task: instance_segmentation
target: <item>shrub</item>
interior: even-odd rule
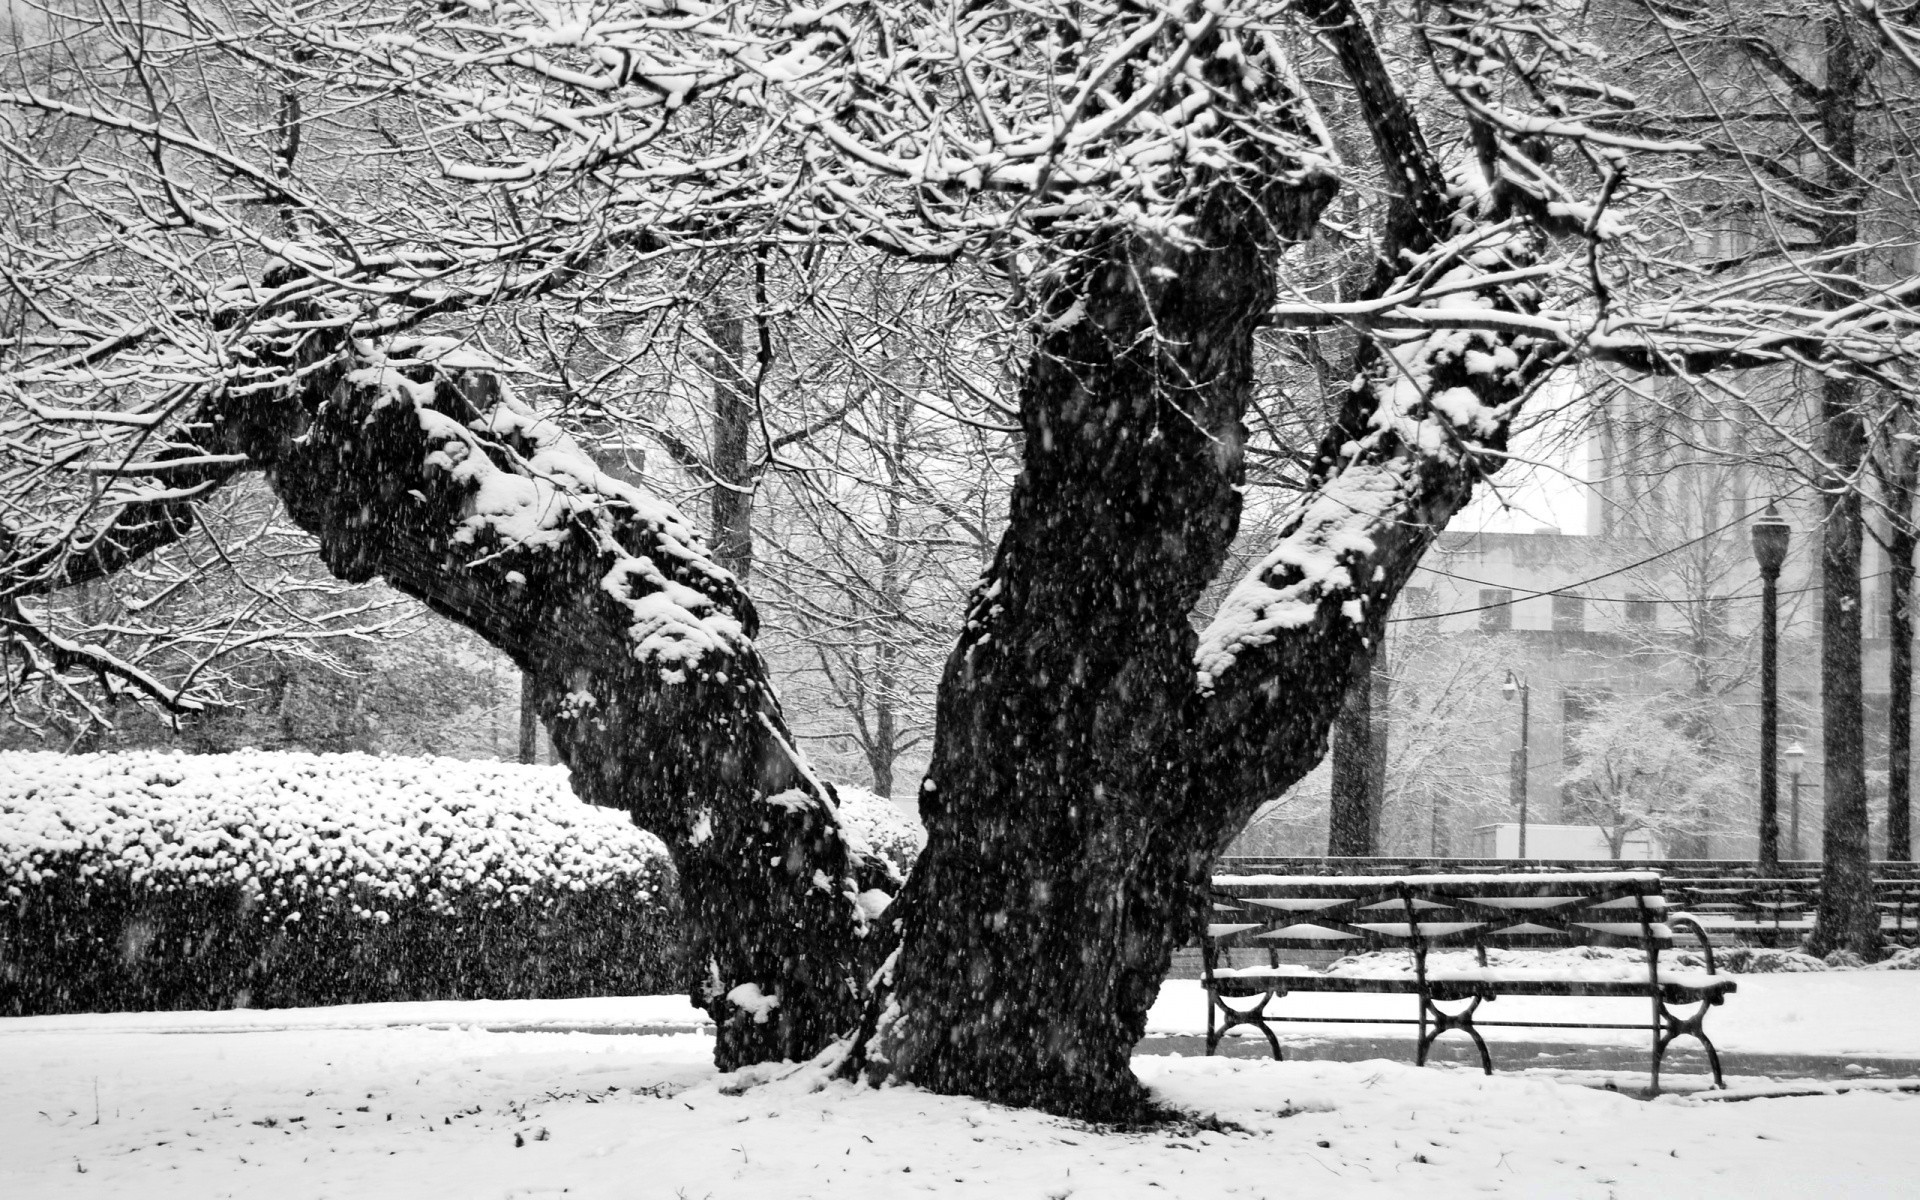
[[[1733,947],[1719,952],[1717,958],[1719,967],[1728,973],[1745,974],[1818,972],[1828,970],[1833,964],[1798,951],[1758,947]]]
[[[148,753],[72,756],[32,753],[0,755],[0,1014],[321,1004],[410,999],[635,994],[676,990],[678,931],[671,872],[663,847],[619,813],[583,805],[570,793],[565,770],[449,760],[263,753],[185,757]]]
[[[849,785],[837,785],[832,788],[848,843],[858,849],[864,849],[887,860],[902,879],[908,874],[925,845],[926,833],[920,822],[890,800],[865,789]]]

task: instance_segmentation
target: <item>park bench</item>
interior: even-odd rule
[[[1668,878],[1665,891],[1719,943],[1757,944],[1770,947],[1795,946],[1811,932],[1822,886],[1817,878],[1794,877],[1778,878],[1755,877],[1751,878]],[[1876,877],[1873,881],[1874,904],[1879,911],[1882,934],[1895,944],[1920,945],[1920,881],[1898,877]]]
[[[1737,988],[1735,982],[1717,975],[1708,937],[1689,916],[1669,912],[1658,872],[1602,873],[1373,876],[1215,876],[1212,908],[1201,943],[1208,1012],[1207,1051],[1212,1055],[1229,1029],[1248,1024],[1264,1033],[1276,1059],[1283,1056],[1272,1022],[1418,1025],[1416,1063],[1423,1066],[1436,1039],[1458,1029],[1473,1040],[1486,1073],[1492,1074],[1492,1058],[1480,1027],[1646,1029],[1652,1037],[1652,1089],[1659,1091],[1662,1059],[1673,1039],[1690,1035],[1704,1046],[1716,1087],[1724,1085],[1718,1053],[1703,1029],[1705,1013]],[[1481,1020],[1480,1007],[1502,996],[1646,998],[1650,1017],[1631,1023]],[[1290,1017],[1269,1008],[1290,993],[1395,993],[1417,998],[1417,1014],[1411,1018]],[[1644,953],[1644,963],[1605,957],[1535,969],[1487,966],[1488,948],[1631,946]],[[1403,967],[1377,961],[1325,970],[1280,962],[1281,951],[1314,950],[1345,954],[1396,948],[1407,952]],[[1662,969],[1659,953],[1672,947],[1676,927],[1693,934],[1705,956],[1705,971]],[[1471,947],[1476,966],[1430,965],[1431,950]],[[1264,962],[1236,966],[1235,952],[1264,951]],[[1256,1001],[1238,1008],[1230,1000]]]

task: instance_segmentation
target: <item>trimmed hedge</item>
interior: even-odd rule
[[[670,992],[679,989],[678,930],[672,875],[663,847],[619,813],[582,805],[568,789],[564,769],[453,761],[271,753],[183,757],[148,753],[119,755],[0,754],[0,1014],[289,1006],[418,999],[521,998]]]

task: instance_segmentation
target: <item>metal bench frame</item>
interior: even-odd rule
[[[1738,987],[1730,980],[1707,987],[1660,978],[1658,952],[1672,944],[1676,926],[1695,935],[1705,955],[1708,975],[1716,972],[1711,943],[1693,918],[1667,912],[1659,875],[1636,873],[1378,877],[1221,877],[1215,879],[1213,912],[1201,937],[1208,1004],[1207,1052],[1212,1055],[1229,1029],[1251,1024],[1265,1035],[1276,1060],[1284,1057],[1270,1022],[1289,1021],[1349,1024],[1412,1024],[1418,1027],[1416,1063],[1424,1066],[1434,1042],[1445,1033],[1459,1030],[1472,1038],[1486,1074],[1492,1074],[1491,1052],[1478,1027],[1645,1029],[1652,1033],[1652,1088],[1657,1094],[1665,1051],[1677,1037],[1692,1036],[1705,1048],[1716,1088],[1725,1086],[1718,1051],[1704,1030],[1705,1013]],[[1484,969],[1489,938],[1502,947],[1637,946],[1646,955],[1646,980],[1597,980],[1546,974],[1508,980],[1430,978],[1426,957],[1434,947],[1471,946]],[[1411,953],[1412,977],[1372,978],[1340,975],[1216,976],[1222,953],[1250,943],[1265,946],[1274,969],[1282,948],[1405,949]],[[1482,1021],[1479,1008],[1502,995],[1640,997],[1651,1002],[1648,1022]],[[1415,995],[1419,1010],[1414,1018],[1291,1017],[1268,1012],[1268,1004],[1292,992],[1335,992]],[[1257,997],[1251,1008],[1237,1009],[1225,1000]],[[1676,1012],[1674,1005],[1698,1005],[1691,1013]],[[1254,909],[1277,911],[1276,917],[1259,916]],[[1305,925],[1313,932],[1287,934]]]

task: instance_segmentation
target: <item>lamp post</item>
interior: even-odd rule
[[[1783,753],[1788,762],[1790,785],[1790,806],[1789,845],[1792,858],[1797,861],[1802,859],[1800,836],[1800,804],[1801,768],[1806,752],[1800,742],[1796,741],[1789,745]]]
[[[1791,525],[1778,514],[1776,505],[1771,503],[1751,527],[1752,546],[1762,579],[1762,613],[1759,832],[1759,864],[1763,875],[1777,875],[1779,867],[1778,843],[1777,782],[1777,584],[1791,538]]]
[[[1517,858],[1527,859],[1528,769],[1530,687],[1510,669],[1502,686],[1503,693],[1511,700],[1517,693],[1520,703],[1520,746],[1511,771],[1511,789],[1517,802],[1519,818],[1518,845]]]

